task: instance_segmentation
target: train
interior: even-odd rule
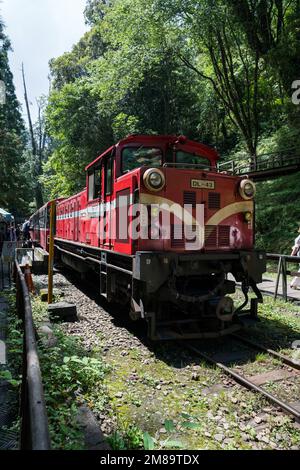
[[[73,196],[55,201],[55,258],[84,277],[91,275],[97,280],[97,291],[107,302],[119,304],[127,308],[131,320],[146,320],[149,338],[156,340],[175,338],[213,338],[234,332],[250,322],[257,320],[258,303],[263,301],[258,286],[266,269],[266,254],[255,247],[255,184],[247,176],[240,177],[218,169],[219,154],[216,149],[183,136],[161,135],[131,135],[110,147],[86,167],[86,188]],[[49,251],[49,201],[31,217],[31,231],[33,243]],[[245,297],[240,305],[235,305],[232,297],[238,284]],[[248,297],[250,287],[255,295]]]

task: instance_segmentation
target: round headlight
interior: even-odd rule
[[[253,199],[256,193],[256,187],[254,183],[250,180],[246,179],[241,181],[239,189],[239,192],[242,198],[246,200]]]
[[[161,171],[157,169],[148,169],[144,174],[143,178],[146,188],[151,191],[161,191],[163,188],[165,184],[165,177],[162,171]]]
[[[162,178],[161,174],[160,174],[156,172],[152,172],[149,176],[149,181],[150,185],[154,188],[157,188],[161,186],[163,182],[163,178]]]

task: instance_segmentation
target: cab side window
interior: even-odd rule
[[[94,177],[94,181],[95,189],[94,194],[95,198],[97,198],[101,197],[101,180],[102,176],[101,167],[95,169]]]
[[[107,159],[106,162],[105,181],[105,191],[106,195],[110,195],[112,191],[112,187],[113,169],[113,159],[111,154]]]
[[[91,170],[88,174],[88,200],[91,201],[93,200],[101,197],[101,167],[96,167]]]
[[[94,175],[94,170],[92,170],[88,175],[88,200],[90,201],[94,199]]]

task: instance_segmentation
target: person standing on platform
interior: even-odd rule
[[[22,228],[23,238],[26,243],[30,238],[30,221],[28,220],[26,220],[23,224]]]
[[[298,256],[300,262],[300,225],[299,223],[298,234],[299,234],[295,240],[292,250],[291,256]],[[290,285],[291,288],[296,289],[300,289],[300,277],[295,277],[294,277]],[[298,271],[299,276],[300,276],[300,267]]]

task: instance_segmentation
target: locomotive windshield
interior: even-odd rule
[[[198,167],[200,164],[202,169],[209,170],[211,165],[209,160],[206,158],[195,154],[182,151],[177,151],[176,154],[176,163],[178,164],[187,165],[187,167],[189,167],[193,165],[197,165]]]
[[[159,167],[162,166],[162,150],[158,148],[146,147],[128,147],[123,150],[122,155],[122,172],[126,173],[136,168],[143,166]]]

